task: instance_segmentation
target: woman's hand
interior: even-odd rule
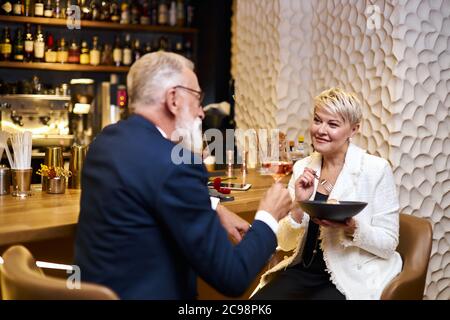
[[[309,199],[313,193],[314,189],[314,181],[316,172],[313,170],[309,168],[305,167],[305,168],[302,174],[297,180],[295,183],[295,200],[298,201],[304,201]]]
[[[346,222],[339,222],[322,219],[313,218],[312,220],[317,224],[324,227],[339,228],[343,228],[346,235],[351,237],[353,236],[356,229],[356,223],[354,219],[353,218],[349,218],[344,221]]]

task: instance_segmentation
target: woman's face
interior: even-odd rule
[[[357,131],[359,127],[358,124],[351,126],[349,121],[344,121],[342,117],[336,114],[333,114],[323,108],[315,108],[313,119],[310,129],[311,140],[315,150],[324,155],[332,154],[344,151],[347,146],[350,137],[352,137]]]

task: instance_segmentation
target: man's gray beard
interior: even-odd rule
[[[182,139],[181,144],[186,148],[190,150],[194,153],[201,154],[202,150],[203,143],[202,136],[202,120],[197,117],[191,122],[187,120],[184,116],[183,119],[177,122],[175,126],[176,131]]]

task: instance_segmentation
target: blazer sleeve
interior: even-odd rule
[[[310,217],[305,211],[304,213],[301,225],[292,220],[292,218],[290,214],[281,220],[280,221],[278,230],[277,234],[278,248],[284,251],[290,251],[296,248],[300,240],[304,235],[309,223]],[[288,190],[290,194],[293,201],[295,201],[295,183],[299,176],[303,173],[304,169],[303,160],[301,163],[300,161],[295,164],[294,169],[293,175],[292,175],[288,185]]]
[[[180,250],[193,269],[207,282],[225,295],[236,296],[243,294],[251,282],[265,265],[276,248],[276,237],[270,227],[261,221],[253,221],[252,227],[241,242],[235,246],[229,241],[226,231],[222,226],[216,212],[211,209],[207,183],[207,175],[202,165],[182,165],[172,166],[170,171],[164,179],[157,198],[155,211],[171,239],[175,241]]]
[[[389,258],[393,254],[397,247],[399,239],[399,206],[395,184],[393,174],[389,164],[385,161],[380,177],[374,189],[373,204],[373,213],[369,223],[361,220],[355,219],[356,223],[356,229],[353,238],[352,244],[385,259]]]

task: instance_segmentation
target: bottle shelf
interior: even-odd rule
[[[120,73],[124,73],[129,71],[129,67],[123,66],[118,67],[114,66],[106,66],[102,65],[96,66],[65,63],[49,63],[41,62],[43,63],[29,62],[20,62],[4,61],[0,61],[0,68],[28,69],[46,70],[59,71],[69,71],[92,72],[101,72]]]
[[[80,24],[81,28],[103,29],[118,30],[139,32],[140,31],[148,31],[158,33],[197,34],[198,29],[194,28],[177,27],[163,26],[132,24],[123,24],[108,22],[81,20]],[[62,26],[67,27],[67,20],[64,19],[32,17],[18,16],[8,16],[0,15],[0,22],[19,23],[24,23],[38,24],[50,26]]]

